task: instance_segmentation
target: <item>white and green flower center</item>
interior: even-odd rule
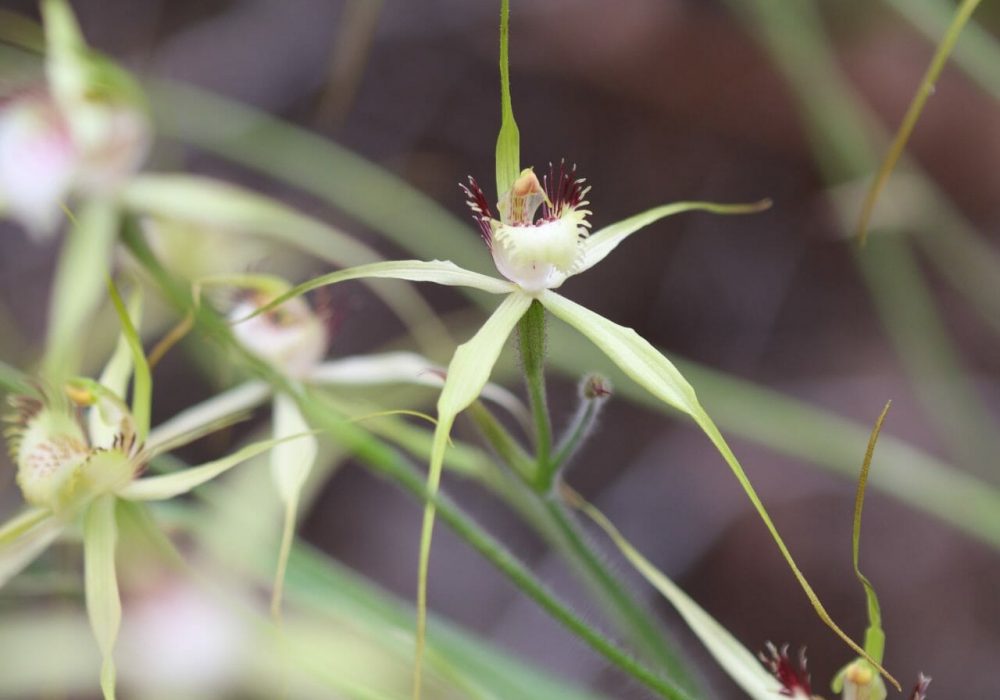
[[[233,326],[233,332],[238,341],[255,354],[271,363],[290,376],[301,378],[307,376],[326,355],[328,344],[328,335],[326,325],[305,300],[298,298],[290,299],[275,310],[244,320],[271,299],[262,295],[252,295],[235,306],[228,316],[234,321],[241,321]]]
[[[530,294],[560,286],[566,278],[578,271],[582,256],[581,244],[589,232],[585,196],[588,190],[575,175],[575,168],[566,169],[561,163],[557,172],[553,167],[542,183],[530,169],[524,170],[508,191],[501,196],[498,206],[500,220],[493,217],[483,192],[474,179],[470,178],[468,187],[464,187],[471,208],[500,273]],[[535,215],[540,207],[542,215],[536,220]]]

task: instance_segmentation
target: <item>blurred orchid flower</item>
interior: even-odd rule
[[[17,468],[17,482],[29,507],[0,527],[0,586],[26,567],[66,530],[82,522],[84,551],[86,602],[92,627],[104,659],[100,680],[105,699],[115,696],[115,669],[112,656],[122,616],[114,561],[117,535],[117,514],[120,501],[154,501],[171,499],[205,483],[241,463],[278,445],[278,439],[253,443],[225,457],[168,475],[142,476],[152,458],[186,444],[234,420],[232,416],[225,419],[149,430],[151,391],[149,372],[135,328],[116,291],[112,295],[124,326],[118,347],[98,381],[74,377],[59,389],[39,389],[34,396],[12,396],[13,415],[8,416],[7,443]],[[135,375],[131,409],[122,398],[131,376]],[[141,304],[137,295],[131,305],[131,316],[138,318]],[[285,436],[285,440],[301,439],[302,434]]]
[[[153,133],[141,91],[127,72],[87,48],[71,10],[62,0],[46,0],[42,4],[47,37],[47,86],[11,97],[0,109],[0,199],[12,217],[22,222],[34,237],[47,237],[57,228],[62,207],[73,194],[85,199],[110,197],[139,168],[148,153]]]

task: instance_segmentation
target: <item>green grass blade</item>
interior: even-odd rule
[[[901,124],[866,196],[859,219],[857,234],[860,245],[864,244],[874,207],[905,147],[928,98],[933,94],[935,84],[963,28],[981,0],[964,0],[956,10],[952,22],[941,41],[921,82],[909,106]]]
[[[291,245],[341,267],[355,266],[380,261],[381,255],[348,234],[318,220],[300,213],[280,203],[246,189],[208,178],[188,175],[159,175],[148,174],[135,177],[126,187],[122,195],[124,205],[131,210],[188,223],[210,226],[237,232],[260,235]],[[373,291],[407,326],[421,346],[429,351],[437,348],[447,336],[447,332],[434,313],[415,289],[401,282],[370,282]]]
[[[102,656],[101,687],[105,700],[114,700],[116,674],[113,653],[121,622],[121,603],[119,595],[115,564],[115,552],[117,540],[116,499],[111,494],[100,497],[90,505],[84,517],[83,531],[86,602],[89,619]]]
[[[501,88],[501,125],[496,146],[496,179],[498,200],[512,187],[520,172],[519,147],[519,131],[513,114],[509,73],[509,0],[502,0],[501,7],[500,42],[499,64]]]

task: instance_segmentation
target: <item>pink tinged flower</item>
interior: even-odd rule
[[[60,207],[72,188],[80,162],[68,124],[51,98],[46,95],[29,94],[11,101],[0,112],[0,200],[13,216],[18,219],[35,235],[50,233],[57,225],[61,216]]]
[[[266,360],[290,376],[301,379],[307,377],[326,355],[329,337],[326,325],[303,298],[292,298],[272,311],[247,318],[271,300],[265,295],[255,292],[237,303],[228,316],[233,321],[241,321],[233,326],[233,332],[237,340],[253,353]]]
[[[580,271],[583,257],[582,243],[589,234],[588,210],[584,209],[588,202],[584,199],[589,189],[581,178],[577,178],[575,166],[568,169],[562,161],[557,169],[550,164],[549,172],[541,183],[531,169],[524,170],[507,193],[503,194],[498,203],[499,219],[494,218],[482,189],[471,176],[468,186],[462,186],[467,196],[469,205],[500,273],[530,294],[559,287],[567,277]]]
[[[769,641],[766,646],[767,653],[761,652],[759,658],[775,677],[781,686],[780,695],[797,700],[811,700],[816,696],[812,695],[809,675],[807,671],[807,662],[804,648],[800,650],[797,664],[792,661],[788,653],[788,644],[784,645],[779,649]]]

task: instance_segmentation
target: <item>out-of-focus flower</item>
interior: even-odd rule
[[[832,684],[833,691],[841,694],[842,700],[885,700],[888,694],[884,682],[879,674],[867,660],[859,658],[845,666],[837,675]]]
[[[152,128],[140,89],[125,71],[91,50],[85,43],[70,9],[62,0],[47,0],[42,6],[45,19],[47,47],[47,84],[11,97],[0,108],[0,202],[8,214],[22,223],[36,238],[52,234],[60,219],[60,209],[72,197],[102,197],[111,195],[143,164],[152,142]]]

